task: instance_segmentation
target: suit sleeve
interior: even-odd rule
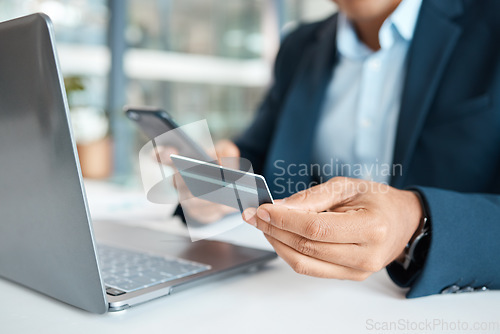
[[[432,232],[430,245],[424,265],[417,277],[407,278],[389,265],[387,269],[389,274],[394,282],[402,287],[412,286],[407,294],[407,298],[415,298],[439,293],[449,286],[456,285],[461,288],[468,287],[476,288],[485,287],[489,289],[500,289],[500,195],[488,194],[468,194],[434,188],[422,187],[413,187],[423,196],[431,223]]]

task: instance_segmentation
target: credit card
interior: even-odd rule
[[[171,154],[171,159],[193,196],[215,203],[226,205],[237,209],[241,212],[250,207],[256,208],[261,205],[267,203],[273,203],[273,199],[264,177],[260,175],[224,167],[219,165],[177,155]]]

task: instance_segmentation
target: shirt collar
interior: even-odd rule
[[[385,20],[380,29],[379,34],[381,49],[389,49],[395,42],[398,37],[408,42],[412,40],[422,0],[403,0],[389,17]],[[370,49],[359,40],[352,24],[341,11],[338,18],[337,35],[337,47],[341,55],[346,57],[355,59],[364,58],[374,52]]]
[[[412,40],[421,5],[423,0],[403,0],[393,13],[389,16],[388,20],[390,20],[395,27],[399,33],[401,37],[408,41]]]

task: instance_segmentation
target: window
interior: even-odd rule
[[[230,138],[241,132],[250,123],[271,79],[271,68],[279,43],[281,28],[289,29],[299,21],[319,19],[330,15],[334,9],[332,1],[327,0],[86,0],[3,0],[0,4],[0,21],[40,11],[48,14],[53,20],[62,72],[65,77],[71,79],[68,88],[83,86],[83,89],[72,91],[69,97],[71,108],[87,108],[105,114],[107,109],[108,91],[108,74],[110,70],[110,52],[107,41],[111,14],[110,3],[125,7],[126,25],[122,34],[126,47],[123,56],[123,70],[126,81],[123,104],[152,105],[165,108],[182,124],[201,119],[207,119],[214,138]],[[111,124],[115,141],[115,170],[127,171],[132,176],[137,148],[146,141],[133,126],[115,126]],[[120,117],[110,117],[112,122],[120,121]]]

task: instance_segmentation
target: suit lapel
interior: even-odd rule
[[[294,112],[295,117],[294,122],[300,129],[303,135],[299,137],[303,143],[304,154],[296,155],[301,157],[302,162],[309,163],[314,142],[314,133],[324,98],[325,93],[332,76],[334,65],[337,58],[336,53],[336,16],[318,33],[316,44],[307,50],[309,53],[303,62],[293,94],[297,99],[292,109],[297,108]],[[294,131],[295,134],[300,133]]]
[[[427,114],[430,108],[441,78],[449,59],[461,33],[461,28],[450,19],[462,13],[461,1],[455,0],[439,0],[434,2],[425,1],[422,5],[413,41],[408,53],[407,71],[402,98],[396,138],[393,163],[402,165],[402,175],[394,175],[390,184],[398,188],[403,186],[409,163],[423,126]]]
[[[311,160],[312,145],[314,144],[314,131],[317,123],[325,92],[331,77],[336,57],[336,28],[337,16],[335,15],[319,30],[314,40],[305,50],[299,65],[282,112],[270,153],[271,158],[266,160],[265,175],[270,179],[279,172],[275,166],[275,161],[285,161],[287,165],[309,164]],[[311,175],[297,175],[292,177],[296,184],[309,185],[312,179]],[[275,196],[278,190],[273,181],[269,186]],[[280,193],[280,197],[289,196],[294,192]]]

